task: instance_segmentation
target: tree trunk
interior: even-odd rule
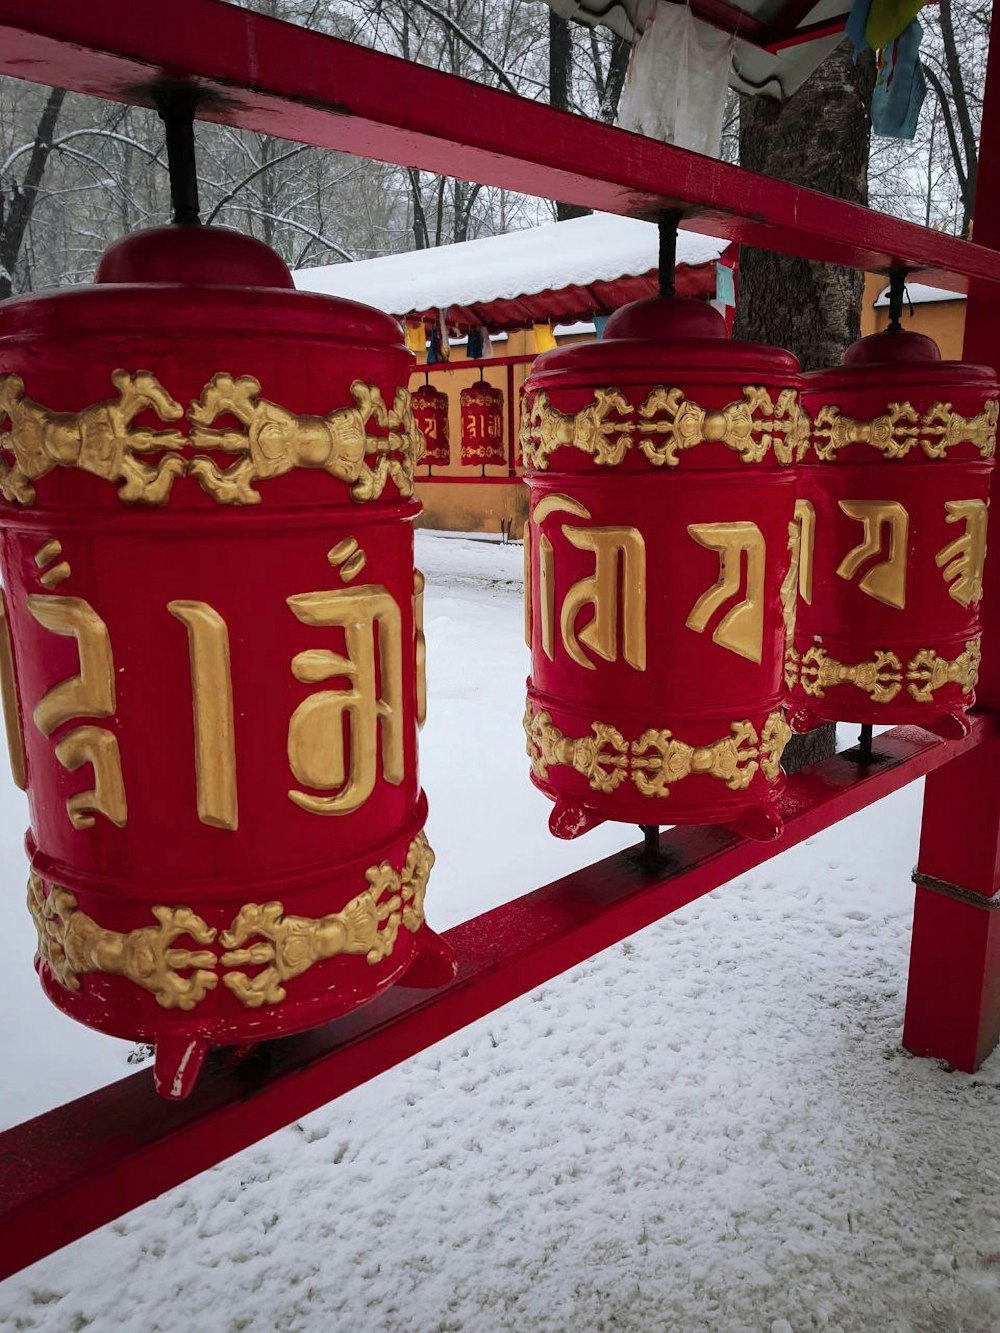
[[[549,14],[549,85],[550,105],[561,110],[569,110],[573,57],[572,36],[568,21],[550,9]],[[560,221],[589,214],[591,210],[581,206],[556,202],[556,217]]]
[[[740,163],[747,168],[860,204],[867,204],[867,173],[870,139],[870,107],[875,71],[869,54],[855,64],[849,43],[843,42],[785,104],[763,97],[740,99]],[[799,358],[805,371],[838,364],[847,346],[859,338],[863,275],[851,270],[745,247],[741,248],[735,337],[785,347]],[[785,771],[793,772],[835,752],[835,728],[832,724],[792,740],[785,753]]]
[[[12,295],[14,276],[21,249],[39,193],[41,182],[50,153],[56,125],[66,94],[63,89],[51,89],[38,124],[26,171],[22,183],[12,186],[10,200],[0,199],[0,300]]]

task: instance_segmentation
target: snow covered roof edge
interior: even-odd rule
[[[298,288],[360,301],[398,317],[435,308],[480,304],[495,300],[508,300],[540,292],[646,274],[658,264],[658,231],[653,223],[615,215],[595,214],[586,217],[425,250],[297,270],[293,275]],[[729,242],[683,230],[678,235],[677,262],[693,268],[719,259]]]

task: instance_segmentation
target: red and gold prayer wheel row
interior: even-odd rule
[[[966,729],[980,662],[979,616],[997,416],[997,376],[986,368],[941,362],[931,340],[895,331],[861,341],[836,370],[802,376],[788,353],[726,341],[723,322],[709,308],[655,300],[626,308],[609,320],[604,342],[548,353],[537,360],[525,387],[521,444],[532,501],[526,539],[526,631],[532,657],[525,724],[533,781],[556,803],[549,825],[558,836],[573,837],[605,819],[648,824],[719,822],[762,836],[780,830],[781,751],[791,731],[829,720],[919,724],[949,736]]]

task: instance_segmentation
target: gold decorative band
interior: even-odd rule
[[[781,711],[770,713],[760,735],[748,720],[731,723],[730,734],[707,746],[693,747],[675,739],[668,729],[649,729],[629,744],[617,728],[598,722],[591,724],[592,735],[569,739],[552,722],[550,714],[544,710],[533,712],[529,701],[524,718],[528,754],[535,774],[544,781],[550,766],[567,765],[588,779],[591,789],[610,794],[629,778],[643,796],[668,797],[669,786],[693,774],[703,774],[723,781],[730,790],[745,790],[759,770],[771,782],[779,775],[781,755],[792,733]]]
[[[908,402],[889,403],[884,413],[871,419],[861,420],[843,414],[838,406],[822,406],[812,420],[810,443],[817,458],[823,461],[834,461],[839,450],[850,444],[865,443],[876,449],[887,459],[900,459],[919,447],[929,459],[944,459],[950,449],[962,443],[972,444],[984,459],[995,454],[998,414],[998,402],[991,399],[977,416],[967,418],[954,411],[950,403],[937,402],[921,413]]]
[[[58,466],[77,468],[117,484],[120,500],[158,506],[167,503],[175,478],[189,474],[220,504],[257,504],[262,499],[254,484],[300,468],[319,469],[347,484],[353,499],[360,502],[378,498],[391,477],[404,499],[412,494],[414,470],[425,443],[414,422],[409,391],[400,387],[388,409],[378,388],[356,379],[351,386],[352,405],[337,408],[322,416],[298,415],[262,397],[260,382],[253,377],[216,373],[186,411],[149,371],[114,370],[110,376],[118,396],[74,412],[56,412],[26,397],[24,381],[17,374],[0,375],[0,426],[7,419],[11,428],[0,433],[0,489],[7,500],[27,505],[35,502],[35,482]],[[132,428],[132,421],[148,408],[164,422],[189,421],[190,431]],[[232,454],[237,460],[223,469],[209,456],[184,457],[179,452],[189,446]],[[235,417],[243,429],[216,428],[212,423],[221,416]],[[371,421],[387,433],[376,436],[367,431]],[[155,464],[141,461],[149,453],[162,455]]]
[[[386,860],[366,871],[368,887],[339,911],[317,919],[285,914],[281,901],[244,904],[228,928],[220,933],[187,907],[156,906],[151,910],[158,924],[123,933],[104,928],[79,909],[74,894],[55,884],[45,895],[40,877],[30,874],[27,901],[38,932],[38,952],[63,987],[78,991],[80,975],[102,973],[124,976],[152,994],[163,1008],[190,1011],[217,985],[221,974],[222,982],[247,1009],[279,1004],[286,998],[285,983],[307,971],[315,963],[344,954],[363,955],[370,966],[392,955],[400,926],[413,933],[423,924],[426,887],[435,856],[422,832],[410,843],[402,869],[396,872]],[[218,942],[225,951],[220,955],[208,948],[173,947],[183,935],[202,947]],[[241,969],[259,965],[262,970],[252,975]]]
[[[570,447],[590,456],[597,465],[617,466],[635,445],[653,466],[678,466],[679,454],[708,441],[720,442],[737,453],[744,463],[762,462],[772,447],[777,461],[786,464],[802,457],[808,444],[809,423],[801,409],[795,389],[781,390],[775,403],[767,389],[747,385],[742,391],[742,399],[719,409],[707,410],[685,397],[681,388],[654,387],[637,410],[617,388],[594,389],[594,403],[570,415],[553,407],[545,390],[525,399],[521,420],[520,445],[525,466],[546,470],[550,456],[559,448]]]
[[[810,647],[801,657],[792,649],[786,656],[786,680],[791,688],[797,681],[805,695],[821,699],[827,689],[844,684],[853,685],[869,695],[874,703],[889,703],[900,693],[905,678],[909,694],[917,703],[932,703],[934,692],[947,684],[957,684],[963,694],[970,694],[977,685],[981,658],[980,638],[967,641],[962,652],[954,660],[942,659],[934,649],[922,649],[911,658],[904,671],[899,657],[891,651],[876,650],[872,659],[858,663],[842,663],[833,658],[821,647]]]

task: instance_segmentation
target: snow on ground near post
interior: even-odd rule
[[[1000,1327],[1000,1167],[992,1150],[1000,1104],[1000,1057],[970,1078],[909,1057],[899,1047],[920,791],[913,786],[619,945],[258,1145],[0,1286],[0,1329],[173,1331],[185,1329],[438,1333],[608,1331],[991,1333]],[[431,712],[423,737],[424,778],[433,806],[429,831],[439,856],[427,901],[432,924],[444,928],[635,839],[629,829],[600,829],[574,844],[555,843],[544,828],[548,805],[527,783],[520,727],[527,656],[521,646],[520,548],[420,532],[417,557],[426,572]],[[7,1123],[123,1073],[125,1045],[90,1034],[52,1010],[35,990],[27,914],[19,910],[21,803],[5,799],[0,828],[10,903],[2,949],[0,1060]]]

